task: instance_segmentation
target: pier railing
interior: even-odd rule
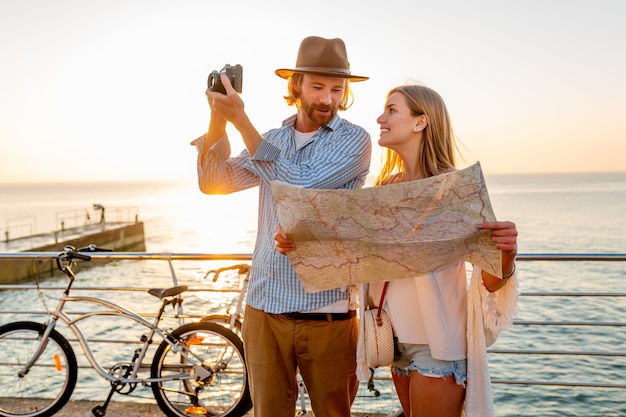
[[[52,232],[38,232],[37,221],[36,216],[24,216],[7,219],[4,227],[0,227],[0,239],[5,242],[21,239],[25,239],[52,234],[55,235],[73,229],[77,229],[96,224],[108,223],[130,223],[138,221],[138,207],[105,207],[99,204],[93,204],[92,208],[60,211],[55,213],[55,220],[54,227]]]
[[[601,389],[617,390],[626,396],[626,384],[623,377],[623,371],[626,367],[626,344],[616,342],[611,349],[596,349],[594,345],[582,345],[572,337],[572,343],[566,344],[559,341],[552,348],[536,347],[520,347],[501,344],[501,339],[488,350],[494,392],[497,396],[497,385],[537,387],[547,386],[564,388],[579,387],[590,389]],[[524,372],[515,373],[513,377],[500,374],[499,369],[522,367],[527,363],[543,363],[549,368],[549,362],[555,358],[566,361],[570,358],[583,358],[583,364],[588,358],[613,363],[608,367],[621,368],[622,372],[607,372],[601,383],[593,379],[594,368],[589,370],[590,379],[570,377],[566,374],[549,375],[544,378],[526,378]],[[111,253],[95,253],[91,255],[93,260],[108,261],[141,261],[146,260],[167,262],[172,281],[162,286],[183,284],[174,265],[178,261],[227,262],[251,262],[252,254],[222,254],[115,252]],[[571,328],[610,329],[610,333],[617,333],[616,340],[626,340],[626,308],[621,308],[622,314],[607,320],[594,319],[593,311],[579,315],[591,319],[514,320],[514,330],[521,332],[531,332],[535,329],[548,329],[548,333],[555,335],[571,332]],[[522,302],[528,300],[563,300],[576,306],[581,299],[595,300],[599,303],[614,302],[625,307],[626,292],[609,290],[605,292],[588,291],[583,288],[572,291],[565,280],[560,291],[521,291]],[[626,254],[519,254],[518,258],[520,271],[537,262],[581,262],[620,263],[616,274],[626,279]],[[19,260],[44,261],[53,259],[56,253],[46,252],[23,252],[19,253],[0,253],[0,275],[3,260]],[[46,312],[32,310],[32,306],[24,306],[23,310],[7,309],[0,305],[0,324],[6,323],[9,316],[41,314]],[[82,287],[77,283],[73,290],[124,291],[144,291],[148,288],[136,286],[120,287]],[[0,285],[0,290],[32,291],[37,289],[36,284]],[[197,282],[192,291],[233,291],[199,286]],[[39,287],[52,290],[65,288],[60,286],[48,286],[44,281]],[[377,379],[389,379],[388,373],[377,372]],[[110,343],[114,341],[100,340],[95,342]],[[390,409],[398,406],[396,401]],[[594,305],[593,301],[586,305]]]

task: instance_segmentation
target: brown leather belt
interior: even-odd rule
[[[309,313],[297,312],[283,313],[282,315],[290,319],[295,320],[324,320],[329,322],[347,320],[356,317],[356,310],[350,310],[345,313]]]

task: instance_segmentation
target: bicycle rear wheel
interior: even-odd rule
[[[67,340],[54,329],[51,333],[46,348],[39,358],[26,375],[20,377],[18,372],[22,369],[25,363],[30,360],[40,343],[40,338],[45,328],[44,324],[32,322],[15,322],[0,327],[0,412],[0,416],[23,416],[28,417],[45,416],[51,416],[60,410],[68,401],[74,389],[77,378],[77,364],[75,355]]]
[[[214,315],[205,316],[200,319],[200,322],[210,322],[219,324],[229,329],[235,333],[241,339],[242,331],[242,323],[239,319],[235,319],[234,328],[231,328],[230,321],[232,316],[228,315],[224,315],[216,314]]]
[[[162,342],[156,352],[152,363],[151,374],[152,378],[164,378],[169,380],[152,383],[152,389],[157,402],[164,413],[171,417],[185,417],[193,414],[198,415],[221,417],[241,417],[252,407],[250,396],[243,350],[243,344],[240,338],[230,330],[219,324],[208,322],[200,322],[183,325],[170,334],[170,340],[174,340],[177,346],[195,359],[211,375],[201,380],[187,378],[194,375],[193,364],[185,359],[166,341]]]

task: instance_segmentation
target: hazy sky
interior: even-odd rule
[[[353,84],[356,104],[342,116],[368,129],[377,150],[378,131],[376,118],[381,112],[388,89],[408,81],[419,81],[437,90],[448,104],[467,164],[480,160],[485,173],[626,171],[626,1],[532,0],[459,1],[377,0],[295,2],[251,0],[214,1],[106,0],[0,0],[0,182],[79,180],[158,180],[195,178],[195,149],[187,144],[206,130],[210,114],[204,93],[208,73],[228,63],[244,66],[243,98],[252,121],[260,132],[279,125],[293,110],[282,99],[287,83],[273,74],[277,67],[293,67],[301,38],[310,35],[344,38],[354,74],[371,76],[369,81]],[[233,150],[239,152],[243,146],[234,130]],[[380,167],[380,152],[373,154],[372,171]]]

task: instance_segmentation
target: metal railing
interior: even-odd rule
[[[230,261],[234,262],[251,261],[252,254],[219,254],[173,253],[121,252],[91,253],[92,259],[104,261],[141,260],[167,261],[173,285],[179,285],[179,279],[173,261]],[[551,349],[533,349],[489,348],[489,357],[495,356],[520,355],[549,358],[556,357],[592,357],[604,359],[615,358],[620,359],[624,358],[624,365],[626,369],[626,345],[617,343],[614,350],[592,350],[587,345],[573,351],[561,348]],[[514,320],[514,328],[553,327],[563,328],[577,326],[596,328],[626,328],[626,310],[624,315],[609,321],[586,320]],[[499,378],[492,373],[492,384],[543,386],[626,389],[623,378],[610,383],[599,383],[588,381],[576,381]],[[626,254],[520,254],[517,261],[524,262],[626,262]],[[611,299],[626,297],[626,292],[592,292],[586,291],[574,292],[565,290],[556,292],[521,292],[520,297],[537,299],[558,297],[568,299],[576,298]],[[22,253],[0,253],[0,274],[2,269],[2,260],[44,261],[53,259],[56,253],[46,252],[26,252]],[[147,291],[145,287],[81,287],[77,285],[72,290],[127,291]],[[4,323],[3,316],[10,314],[46,314],[42,311],[24,310],[4,310],[0,306],[0,323]],[[24,291],[37,289],[36,285],[0,285],[0,290],[17,290]],[[230,289],[210,288],[198,286],[191,291],[234,291]],[[60,286],[48,286],[44,284],[39,287],[55,290],[65,288]],[[97,341],[111,343],[111,339]],[[626,275],[626,267],[620,274]]]
[[[611,358],[624,358],[624,367],[626,367],[626,344],[615,344],[616,350],[597,351],[586,349],[575,350],[553,349],[504,349],[496,348],[488,349],[489,355],[527,355],[551,357],[559,356],[564,357],[588,357]],[[539,261],[562,262],[626,262],[626,254],[520,254],[517,259],[524,262]],[[626,328],[626,310],[624,315],[616,321],[582,320],[514,320],[514,326],[538,327],[551,326],[563,328],[577,327],[598,328]],[[626,385],[622,378],[614,383],[598,383],[583,381],[544,380],[500,379],[494,378],[491,382],[495,384],[572,387],[603,388],[613,388],[626,389]],[[527,298],[569,298],[622,299],[626,298],[626,292],[616,292],[558,291],[556,292],[522,292],[519,296]],[[621,273],[626,276],[626,269]]]

